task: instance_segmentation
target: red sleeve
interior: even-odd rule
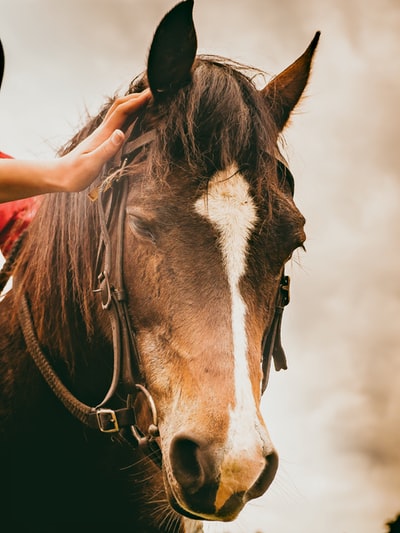
[[[27,228],[34,217],[42,199],[39,197],[31,197],[33,198],[28,198],[0,204],[0,249],[3,255],[7,256],[15,242],[23,231]],[[12,157],[0,152],[0,158],[10,158]]]

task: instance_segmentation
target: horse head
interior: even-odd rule
[[[46,235],[46,246],[35,260],[29,242],[24,255],[28,273],[22,283],[28,290],[33,309],[43,308],[42,317],[35,316],[40,342],[54,345],[59,322],[66,325],[58,335],[57,352],[64,350],[67,342],[74,344],[75,390],[92,399],[94,393],[86,388],[108,366],[93,358],[109,357],[114,334],[95,294],[87,288],[97,276],[96,264],[107,263],[113,273],[120,262],[126,296],[126,319],[133,327],[138,379],[146,394],[137,396],[135,409],[138,427],[146,427],[150,404],[157,411],[159,436],[152,435],[161,449],[164,486],[172,508],[191,519],[234,520],[246,502],[263,494],[274,478],[279,461],[260,410],[262,391],[267,379],[269,363],[263,360],[263,345],[273,344],[275,321],[281,310],[280,294],[284,266],[295,249],[304,245],[304,218],[293,201],[293,179],[278,149],[279,137],[306,86],[319,33],[302,56],[260,90],[253,81],[259,72],[225,59],[212,56],[198,56],[196,33],[192,18],[193,0],[178,3],[163,19],[155,32],[148,57],[147,71],[131,83],[130,92],[138,92],[150,86],[153,98],[132,124],[126,124],[127,144],[99,182],[101,193],[98,204],[123,182],[127,186],[123,204],[111,200],[99,216],[84,194],[58,196],[39,212],[37,225]],[[103,308],[108,308],[113,284],[100,287]],[[54,273],[55,287],[36,277],[45,268]],[[74,320],[68,319],[71,308],[76,309]],[[92,338],[90,348],[85,344],[87,335]],[[111,253],[107,243],[117,243]],[[95,363],[99,372],[88,371]],[[92,130],[102,116],[93,121]],[[99,247],[100,226],[103,230]]]
[[[165,485],[171,505],[179,512],[190,517],[217,520],[232,520],[247,501],[263,494],[273,479],[279,462],[260,411],[262,374],[261,351],[263,335],[271,326],[284,265],[294,250],[304,243],[304,219],[293,202],[293,184],[281,161],[277,147],[278,137],[305,88],[318,35],[301,57],[260,91],[234,64],[212,57],[196,57],[196,34],[192,18],[193,1],[179,3],[165,18],[157,29],[149,52],[147,74],[135,87],[141,88],[148,84],[154,98],[141,121],[143,131],[154,128],[156,137],[148,148],[148,171],[131,179],[126,211],[125,274],[130,293],[130,308],[146,384],[157,406]]]

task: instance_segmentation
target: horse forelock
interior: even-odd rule
[[[219,57],[209,56],[199,56],[195,63],[191,82],[166,102],[161,102],[155,105],[153,110],[156,115],[161,115],[157,125],[157,138],[150,155],[152,172],[160,177],[170,174],[175,165],[182,165],[189,174],[202,182],[208,182],[215,173],[235,164],[256,184],[256,180],[264,180],[262,184],[257,183],[258,189],[265,188],[266,167],[277,152],[277,143],[278,133],[262,95],[255,87],[254,78],[261,72]]]

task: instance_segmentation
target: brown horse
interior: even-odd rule
[[[1,456],[2,514],[0,521],[5,531],[108,531],[119,526],[133,532],[178,532],[198,530],[202,520],[232,521],[248,501],[263,494],[274,478],[279,462],[260,411],[261,394],[266,382],[270,356],[274,356],[278,366],[285,367],[279,347],[279,322],[286,291],[282,279],[284,264],[304,241],[304,219],[293,202],[293,180],[278,150],[278,139],[306,85],[319,34],[299,59],[259,91],[252,81],[259,72],[215,56],[196,56],[196,35],[192,19],[192,0],[179,3],[159,24],[149,52],[147,72],[133,81],[128,92],[138,92],[149,86],[154,98],[133,122],[125,125],[128,139],[120,155],[105,168],[89,198],[87,193],[48,195],[28,231],[14,273],[14,287],[0,304]],[[109,104],[74,137],[65,152],[91,133],[107,111]]]

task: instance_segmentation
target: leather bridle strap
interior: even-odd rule
[[[47,360],[39,344],[36,336],[34,327],[26,296],[22,294],[19,310],[19,319],[21,327],[28,350],[37,367],[48,385],[55,395],[60,400],[70,413],[83,423],[92,428],[107,432],[109,429],[109,422],[110,414],[100,412],[94,408],[87,405],[80,401],[70,392],[57,375],[51,365]],[[135,424],[134,414],[131,409],[124,408],[114,411],[112,416],[120,427]]]
[[[124,436],[128,440],[132,439],[140,445],[146,445],[151,452],[150,456],[157,464],[161,465],[161,453],[154,439],[159,434],[157,424],[157,412],[151,395],[143,385],[136,383],[134,373],[140,382],[143,383],[139,353],[137,347],[135,333],[132,327],[128,311],[127,294],[124,286],[123,259],[124,234],[128,185],[127,179],[121,179],[126,162],[131,157],[133,152],[152,141],[155,137],[155,131],[151,131],[144,134],[124,147],[119,165],[120,170],[113,174],[102,183],[97,192],[97,203],[101,234],[98,253],[98,262],[103,254],[103,267],[98,276],[99,290],[102,307],[109,315],[112,333],[114,360],[113,378],[110,388],[103,401],[96,408],[102,409],[116,394],[118,387],[122,389],[123,394],[127,396],[127,404],[134,412],[134,400],[139,390],[144,394],[152,414],[152,422],[144,435],[133,423]],[[105,201],[103,197],[110,188],[111,202],[109,216],[106,215]],[[113,213],[116,219],[115,239],[111,240],[109,229]],[[132,368],[132,362],[135,366],[134,372]]]
[[[128,401],[127,408],[113,409],[89,406],[79,400],[70,392],[57,375],[41,349],[36,336],[34,327],[26,296],[22,294],[19,310],[19,319],[21,327],[28,350],[32,358],[44,379],[51,390],[69,412],[82,423],[93,429],[99,430],[103,433],[119,433],[125,428],[129,428],[129,439],[126,438],[126,433],[121,436],[135,447],[143,447],[148,446],[151,452],[150,457],[157,465],[161,467],[161,455],[156,443],[137,428],[135,412],[132,404]],[[150,405],[153,417],[153,423],[149,427],[149,433],[151,437],[157,436],[157,419],[151,397],[149,399],[147,390],[140,385],[136,385],[138,391],[143,393]]]
[[[290,277],[283,273],[281,277],[280,283],[276,299],[275,311],[272,323],[270,327],[265,333],[262,342],[262,369],[263,373],[262,388],[262,394],[267,386],[269,377],[271,362],[273,358],[275,370],[287,370],[287,362],[285,353],[281,343],[281,325],[284,307],[290,302]]]
[[[114,364],[113,378],[108,392],[97,408],[104,406],[115,394],[118,386],[122,384],[124,394],[135,398],[137,391],[137,387],[132,368],[132,361],[135,365],[135,372],[141,383],[143,379],[140,370],[139,352],[137,348],[135,335],[130,320],[127,304],[127,294],[124,286],[123,261],[124,232],[128,189],[128,179],[121,179],[127,159],[132,157],[136,151],[154,140],[155,136],[155,130],[151,130],[132,141],[126,143],[118,160],[119,171],[112,173],[110,177],[106,178],[97,189],[97,205],[101,234],[97,257],[97,268],[103,255],[103,267],[97,277],[99,288],[95,291],[100,293],[102,308],[108,312],[111,326],[113,342]],[[114,249],[109,232],[112,215],[116,216],[116,236]],[[108,189],[110,189],[111,201],[108,214],[106,210],[104,195]],[[129,128],[125,136],[129,138],[135,123]]]

